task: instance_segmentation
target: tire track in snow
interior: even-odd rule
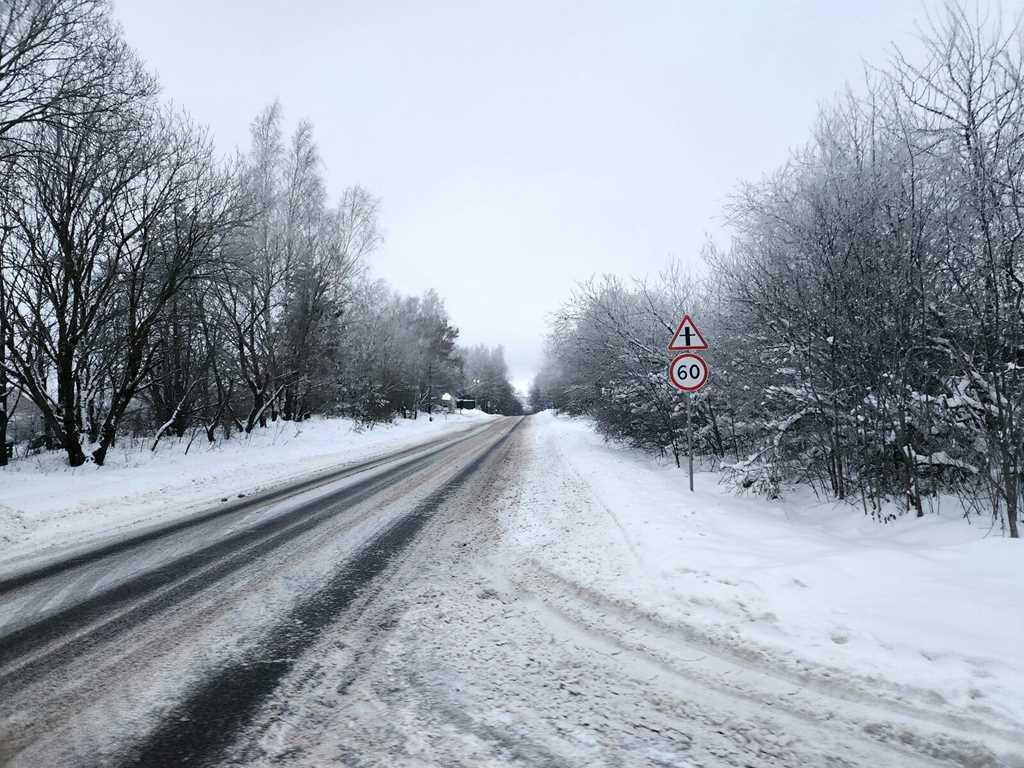
[[[489,425],[469,429],[453,437],[445,436],[386,454],[286,481],[268,489],[223,506],[218,506],[168,523],[147,526],[145,531],[126,535],[108,543],[70,551],[22,569],[9,571],[0,576],[0,597],[24,587],[111,556],[127,553],[143,545],[198,526],[208,522],[280,502],[295,495],[380,467],[428,450],[435,452],[449,448],[479,435],[489,429]]]
[[[737,652],[685,625],[667,624],[655,616],[564,577],[533,560],[522,563],[513,580],[557,624],[574,627],[577,633],[592,637],[599,646],[628,652],[718,693],[747,701],[771,712],[794,717],[817,728],[826,712],[828,720],[857,740],[867,741],[905,756],[935,760],[945,764],[981,768],[1003,766],[1007,758],[1019,761],[1013,765],[1024,765],[1024,734],[1013,733],[965,718],[922,710],[890,699],[882,699],[833,679],[827,681],[770,666],[765,654]],[[1000,745],[1000,756],[976,739],[977,733],[985,733],[990,742]],[[694,659],[681,656],[688,649],[703,656]],[[880,714],[890,714],[891,721],[879,722]]]
[[[124,768],[216,764],[224,751],[263,701],[294,667],[298,658],[315,643],[320,633],[351,605],[363,589],[382,573],[411,543],[439,506],[479,469],[489,455],[507,440],[513,430],[508,430],[446,484],[389,527],[346,563],[326,587],[302,603],[272,630],[258,652],[247,654],[225,666],[189,693],[185,701],[167,714],[162,725],[120,762]]]

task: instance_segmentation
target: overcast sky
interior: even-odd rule
[[[223,150],[246,146],[250,119],[271,100],[280,98],[290,125],[302,117],[313,121],[332,193],[359,182],[381,199],[385,244],[372,260],[372,271],[408,294],[435,287],[443,296],[464,343],[503,344],[516,384],[524,387],[538,366],[547,316],[564,300],[576,282],[598,272],[639,275],[657,272],[673,255],[699,268],[699,249],[709,235],[722,240],[721,205],[740,179],[755,180],[784,161],[790,148],[806,140],[818,104],[862,77],[864,61],[884,62],[893,42],[911,43],[924,6],[919,0],[671,2],[667,1],[571,2],[520,0],[513,2],[347,2],[336,0],[116,0],[115,11],[130,41],[161,77],[166,95],[209,126]]]

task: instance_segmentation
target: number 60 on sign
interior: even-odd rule
[[[685,353],[677,356],[671,362],[669,370],[669,378],[671,385],[680,391],[690,393],[697,392],[706,385],[709,373],[708,365],[702,357],[694,353]]]

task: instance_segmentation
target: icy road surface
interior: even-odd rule
[[[940,701],[930,689],[866,678],[743,639],[709,633],[704,622],[669,618],[600,584],[605,569],[627,586],[652,567],[641,529],[602,499],[597,482],[575,467],[561,425],[544,416],[498,422],[276,499],[247,506],[171,533],[15,583],[0,584],[0,763],[22,766],[587,766],[1024,766],[1024,736],[1011,712],[972,710]],[[581,570],[580,542],[590,545]]]

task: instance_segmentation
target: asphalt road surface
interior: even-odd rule
[[[471,432],[323,476],[261,498],[245,500],[197,520],[21,574],[0,583],[0,763],[31,766],[218,764],[231,740],[327,628],[343,616],[357,598],[401,556],[442,505],[505,443],[519,421],[509,418]]]
[[[870,702],[846,701],[826,691],[797,692],[800,683],[704,648],[699,654],[647,618],[563,583],[535,560],[512,557],[502,541],[501,514],[519,501],[530,419],[502,419],[465,433],[357,466],[345,467],[264,496],[237,500],[198,518],[0,581],[0,764],[35,768],[67,766],[664,766],[992,766],[991,753],[957,751],[956,745],[914,744],[901,732],[869,731],[857,717]]]

